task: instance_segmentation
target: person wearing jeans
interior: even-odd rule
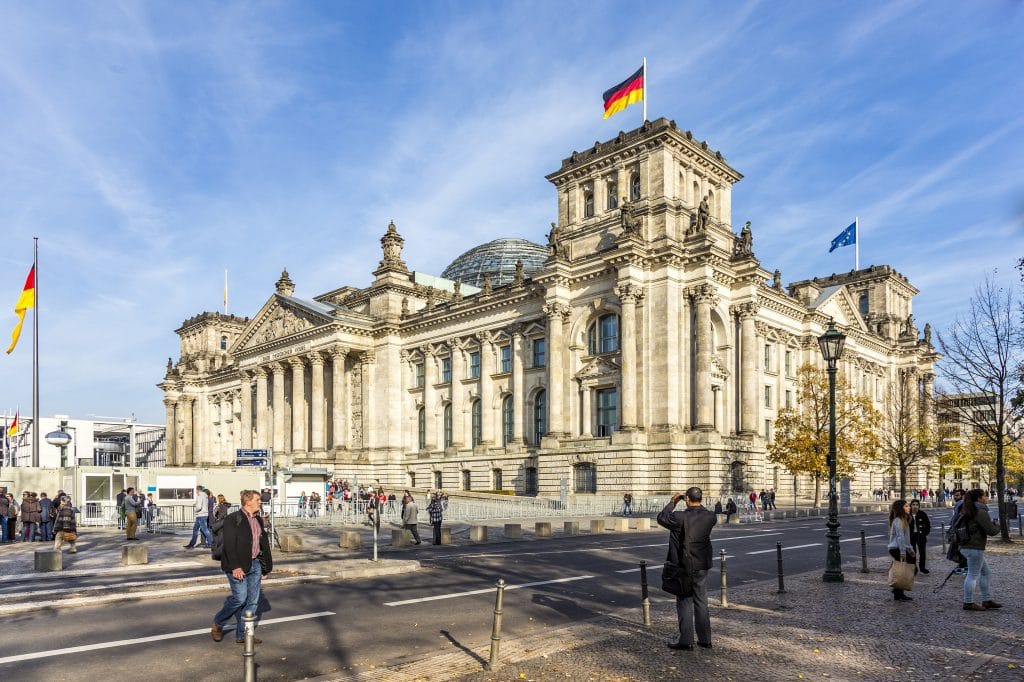
[[[997,535],[1000,529],[992,522],[987,505],[990,496],[986,490],[974,489],[967,492],[963,499],[961,514],[966,522],[970,537],[960,548],[960,553],[967,559],[967,576],[964,583],[963,610],[980,611],[1002,608],[1002,605],[992,600],[990,592],[990,571],[985,555],[987,537]],[[981,604],[974,601],[974,592],[977,586],[981,594]]]
[[[257,616],[257,608],[260,596],[262,578],[272,571],[272,557],[269,539],[260,509],[261,504],[259,491],[246,490],[241,493],[241,509],[225,517],[222,533],[223,539],[221,566],[227,577],[231,593],[214,617],[210,632],[214,641],[222,641],[224,628],[233,617],[235,618],[235,641],[243,644],[245,637],[243,617],[247,611]]]
[[[210,546],[212,543],[212,535],[208,524],[209,506],[209,496],[201,486],[197,486],[194,504],[195,519],[192,531],[192,535],[188,544],[184,548],[189,549],[194,548],[198,536],[202,535],[202,546]]]

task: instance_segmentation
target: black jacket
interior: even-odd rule
[[[680,548],[684,549],[688,558],[689,571],[708,570],[712,567],[713,558],[710,534],[717,521],[716,515],[702,506],[686,507],[684,511],[675,511],[676,503],[670,502],[657,516],[658,524],[671,531],[667,561],[682,566]]]
[[[911,517],[912,522],[911,527],[911,541],[916,544],[917,542],[925,540],[930,533],[931,527],[930,520],[927,514],[923,510],[919,510],[915,515]]]
[[[223,548],[221,558],[221,569],[228,574],[238,567],[247,572],[251,566],[252,534],[248,520],[241,509],[228,515],[223,524]],[[262,530],[259,542],[260,548],[260,555],[264,576],[272,571],[272,557],[268,534],[263,517],[257,517]]]

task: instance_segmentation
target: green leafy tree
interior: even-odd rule
[[[806,364],[799,368],[795,407],[781,410],[776,422],[775,437],[768,449],[768,460],[785,468],[794,475],[810,475],[815,483],[814,505],[820,506],[822,480],[828,480],[829,424],[829,379],[825,370]],[[867,397],[856,395],[842,375],[836,375],[836,422],[837,476],[850,476],[854,470],[854,459],[862,462],[873,461],[878,458],[879,442],[877,432],[881,416]]]

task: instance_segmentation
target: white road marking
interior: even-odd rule
[[[204,628],[131,639],[112,641],[59,649],[50,649],[39,652],[9,656],[0,658],[0,664],[11,663],[70,654],[132,645],[200,635],[207,635],[211,632],[209,626]],[[258,625],[261,626],[336,615],[335,612],[326,611],[315,613],[261,620]],[[233,626],[224,627],[225,633],[234,630]]]
[[[493,592],[495,587],[489,587],[484,589],[438,595],[427,597],[384,603],[385,606],[398,606],[468,596]],[[533,582],[516,585],[506,585],[505,591],[558,583],[562,583],[595,578],[593,574],[573,577]]]
[[[207,568],[212,564],[208,562],[181,561],[170,563],[157,563],[139,566],[123,566],[107,569],[76,569],[45,573],[0,576],[0,583],[11,582],[21,582],[54,579],[63,579],[67,577],[74,577],[112,575],[128,572],[133,573],[148,571],[193,568],[200,566]]]
[[[793,550],[798,549],[819,546],[823,543],[812,543],[810,544],[799,545],[795,546],[783,547],[783,551]],[[776,547],[771,549],[748,552],[745,554],[750,555],[755,555],[768,553],[777,551]]]
[[[206,575],[204,576],[188,576],[156,580],[127,582],[99,585],[78,587],[70,586],[64,586],[60,588],[62,592],[72,594],[77,593],[145,586],[155,586],[160,584],[181,583],[197,583],[205,581],[223,581],[225,577],[214,575]],[[35,590],[27,592],[9,593],[5,596],[24,598],[39,595],[53,595],[53,588],[44,590]]]
[[[630,573],[641,571],[639,567],[635,568],[628,569],[618,570],[614,572],[621,574]],[[647,566],[647,571],[656,570],[661,570],[663,567],[663,565],[651,565]],[[718,555],[713,558],[713,560],[720,560],[722,556]],[[728,559],[734,558],[734,555],[726,555],[725,558]]]
[[[865,536],[865,540],[870,539],[885,537],[885,534],[877,534],[875,535]],[[860,541],[860,537],[851,538],[840,540],[841,543],[846,542],[851,542]]]

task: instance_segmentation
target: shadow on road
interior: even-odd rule
[[[486,666],[487,662],[484,658],[464,645],[452,636],[450,632],[446,630],[440,630],[440,633],[452,643],[456,647],[477,661],[482,665]]]

